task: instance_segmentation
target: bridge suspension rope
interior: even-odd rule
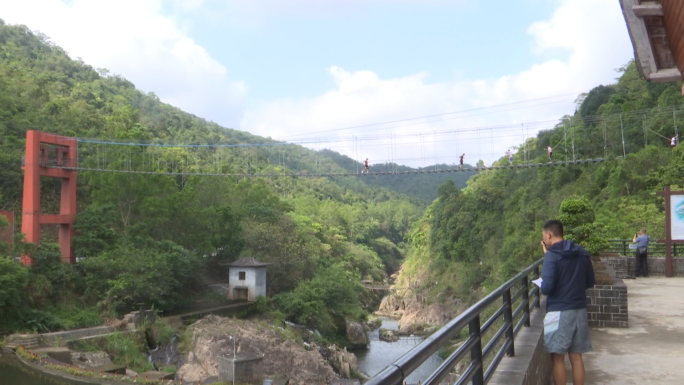
[[[362,175],[400,175],[445,172],[479,171],[599,163],[611,157],[626,157],[628,146],[631,152],[644,145],[662,140],[669,142],[670,130],[676,138],[678,134],[678,116],[684,119],[684,106],[673,107],[582,117],[566,117],[562,119],[479,127],[394,133],[373,133],[326,137],[303,138],[289,142],[270,140],[258,143],[218,143],[206,139],[196,140],[190,143],[177,143],[159,140],[136,140],[77,138],[79,160],[70,169],[83,171],[120,172],[135,174],[202,175],[253,177],[266,176],[352,176],[361,174],[364,159],[370,158],[371,168]],[[539,147],[542,142],[552,148],[554,154],[564,154],[565,160],[558,162],[555,158],[549,163],[540,163],[541,156],[546,153]],[[342,157],[335,160],[323,155],[323,151],[337,151]],[[512,147],[518,149],[511,166],[506,160]],[[457,158],[466,152],[464,167],[459,168]],[[643,140],[634,134],[639,127],[643,132]],[[411,165],[419,169],[405,169],[400,163]],[[312,151],[295,149],[299,146],[308,147]],[[506,146],[511,143],[520,143],[520,146]],[[554,135],[545,133],[556,128]],[[55,164],[46,167],[64,167]]]

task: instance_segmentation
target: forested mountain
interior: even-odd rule
[[[362,304],[369,294],[358,282],[364,277],[379,280],[399,267],[405,249],[404,238],[425,207],[427,190],[416,192],[417,199],[391,189],[411,193],[406,187],[368,178],[217,177],[121,174],[83,171],[78,174],[78,212],[73,246],[82,261],[75,267],[59,263],[54,226],[42,226],[42,247],[15,242],[14,248],[4,245],[3,255],[31,254],[36,264],[27,270],[7,258],[0,258],[0,331],[27,330],[41,331],[98,324],[105,316],[127,311],[140,301],[164,310],[179,306],[204,292],[203,282],[222,279],[218,265],[245,255],[276,264],[269,271],[269,290],[284,317],[313,326],[331,337],[344,330],[344,318],[363,318]],[[0,209],[21,212],[23,174],[20,167],[26,131],[32,129],[82,138],[98,138],[135,142],[209,144],[270,143],[274,141],[217,125],[160,102],[153,93],[140,93],[129,80],[70,58],[66,52],[43,35],[32,33],[27,27],[7,25],[0,20]],[[216,171],[239,174],[300,173],[312,170],[343,172],[339,154],[290,145],[225,148],[213,150],[174,147],[164,151],[136,145],[137,155],[130,155],[130,146],[116,149],[102,155],[100,146],[79,151],[79,164],[95,164],[106,158],[106,167],[156,156],[152,171],[189,173]],[[42,212],[55,212],[59,204],[59,182],[45,178],[41,182]],[[447,178],[429,179],[435,188]],[[193,159],[193,168],[187,168],[187,159]]]
[[[421,168],[413,168],[406,166],[393,163],[383,163],[381,164],[372,164],[371,168],[371,172],[376,173],[385,173],[392,172],[396,173],[407,172],[420,172],[417,174],[400,174],[389,177],[385,175],[368,175],[363,177],[363,181],[370,186],[379,186],[386,187],[395,191],[417,198],[425,204],[430,204],[437,196],[436,192],[438,187],[444,182],[449,179],[453,180],[456,187],[460,189],[465,187],[468,179],[477,173],[473,171],[467,171],[451,173],[433,173],[437,170],[457,169],[457,165],[437,164]],[[356,161],[347,156],[326,149],[321,151],[321,155],[332,160],[337,165],[348,170],[352,169],[348,166]],[[359,170],[363,170],[363,165],[359,164]],[[472,166],[466,165],[466,168],[472,168]],[[430,174],[425,172],[430,170]]]
[[[606,162],[594,165],[566,166],[486,171],[471,178],[466,189],[460,191],[449,181],[438,188],[438,197],[409,234],[410,248],[402,278],[405,282],[411,277],[412,284],[420,284],[436,298],[436,294],[447,292],[464,299],[473,298],[496,287],[542,256],[540,245],[542,224],[549,219],[558,217],[561,203],[570,197],[572,203],[586,208],[586,222],[574,228],[574,237],[587,240],[630,238],[640,228],[645,227],[655,239],[662,239],[664,232],[664,200],[654,193],[669,185],[677,189],[684,187],[684,147],[670,148],[670,139],[684,124],[684,110],[680,84],[651,84],[639,77],[635,64],[631,62],[622,69],[617,83],[598,87],[585,95],[579,110],[553,129],[541,132],[525,144],[531,163],[547,163],[546,146],[553,146],[555,160],[598,158],[607,158]],[[586,245],[594,252],[600,251],[600,242]],[[513,161],[518,164],[524,163],[520,151]]]

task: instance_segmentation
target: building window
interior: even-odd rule
[[[245,272],[239,272],[239,280],[245,280]]]

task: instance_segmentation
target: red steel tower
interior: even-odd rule
[[[59,167],[77,167],[77,143],[75,138],[29,130],[27,132],[25,161],[22,167],[25,172],[23,199],[22,230],[26,237],[26,241],[36,244],[40,243],[40,224],[59,224],[59,241],[61,256],[63,262],[75,263],[75,255],[71,245],[71,238],[75,233],[73,227],[74,218],[76,213],[76,171]],[[41,214],[40,209],[40,176],[58,178],[62,179],[59,214]],[[23,265],[31,265],[33,261],[29,256],[22,256]]]

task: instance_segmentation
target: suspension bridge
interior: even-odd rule
[[[267,139],[259,143],[223,143],[205,138],[193,138],[185,143],[166,143],[159,140],[112,140],[69,137],[36,131],[27,131],[26,154],[21,164],[25,172],[23,205],[22,230],[28,242],[39,243],[41,224],[58,224],[61,255],[65,262],[76,263],[70,240],[74,234],[73,223],[76,212],[76,172],[100,172],[148,175],[246,177],[367,177],[508,170],[597,164],[611,158],[627,158],[626,154],[653,143],[670,144],[670,135],[678,139],[678,116],[684,119],[684,106],[595,116],[476,128],[427,132],[423,131],[359,136],[339,136],[324,138],[311,138],[288,142]],[[41,176],[61,179],[62,183],[59,214],[40,214],[40,180]],[[479,159],[476,167],[455,160],[464,157]],[[375,161],[367,169],[360,160],[366,158],[374,153]],[[418,162],[423,167],[411,168],[398,165]],[[538,142],[549,143],[547,148],[538,148]],[[26,255],[22,261],[28,265],[33,262]],[[546,162],[546,151],[553,152]],[[511,148],[510,143],[522,143]]]
[[[217,139],[191,137],[184,143],[165,142],[161,140],[62,138],[43,147],[46,153],[38,160],[40,167],[70,171],[112,172],[148,175],[258,177],[307,177],[382,176],[462,172],[582,165],[602,162],[609,158],[624,158],[627,154],[650,144],[669,145],[673,137],[678,139],[678,127],[684,119],[684,106],[621,113],[514,124],[427,132],[423,131],[384,134],[371,132],[364,135],[341,135],[325,137],[312,137],[288,141],[265,140],[253,143],[222,143]],[[74,154],[59,157],[54,147],[63,147],[64,141],[74,148]],[[545,161],[546,149],[538,147],[540,142],[546,143],[553,151],[553,158]],[[364,169],[365,158],[371,158],[369,171]],[[461,156],[465,156],[465,162],[458,161]],[[511,154],[510,164],[506,159]]]

